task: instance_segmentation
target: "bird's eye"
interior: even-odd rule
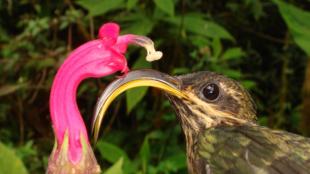
[[[220,91],[219,87],[217,87],[219,86],[213,83],[209,83],[211,84],[206,85],[203,89],[202,93],[204,97],[208,100],[213,101],[217,99],[219,95]]]

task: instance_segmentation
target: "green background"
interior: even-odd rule
[[[150,67],[174,75],[184,74],[201,70],[209,70],[224,74],[241,82],[250,92],[258,106],[259,124],[275,129],[281,129],[307,136],[310,136],[310,64],[308,60],[310,53],[310,0],[241,0],[237,1],[201,0],[190,1],[186,0],[107,0],[49,1],[25,0],[17,1],[0,1],[0,157],[0,173],[44,173],[54,142],[53,132],[51,128],[48,103],[51,84],[56,71],[70,51],[87,41],[96,38],[98,28],[105,22],[114,21],[120,24],[122,33],[130,33],[149,36],[155,42],[156,48],[164,53],[163,59],[151,64],[145,61],[145,51],[137,47],[130,47],[127,56],[131,69]],[[160,91],[154,89],[140,88],[126,93],[113,102],[104,123],[99,142],[95,148],[96,157],[102,169],[108,173],[186,173],[185,147],[184,138],[172,108]],[[78,104],[87,126],[89,127],[96,100],[105,87],[114,77],[110,76],[102,79],[92,79],[84,81],[78,90]]]

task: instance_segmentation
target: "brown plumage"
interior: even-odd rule
[[[277,131],[256,125],[256,111],[254,102],[249,94],[238,82],[212,72],[199,72],[199,73],[176,77],[181,81],[181,92],[187,96],[186,98],[179,98],[169,94],[168,96],[176,111],[186,138],[187,153],[189,173],[197,174],[212,173],[246,174],[251,173],[271,173],[280,174],[303,173],[310,173],[310,143],[310,139],[283,131]],[[212,83],[219,88],[218,92],[218,96],[214,97],[215,93],[211,94],[203,91]],[[207,99],[210,94],[212,99]]]

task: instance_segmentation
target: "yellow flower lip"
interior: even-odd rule
[[[109,106],[115,98],[125,91],[132,88],[146,86],[155,87],[163,90],[168,93],[176,96],[182,98],[187,97],[180,91],[181,81],[177,78],[154,70],[148,69],[138,70],[132,71],[120,78],[109,84],[105,91],[101,95],[97,103],[94,116],[93,115],[92,130],[94,141],[96,143],[98,136],[100,127],[106,111]]]

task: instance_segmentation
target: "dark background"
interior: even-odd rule
[[[310,0],[291,0],[284,2],[276,0],[240,0],[236,1],[202,0],[191,1],[187,0],[93,0],[65,1],[9,0],[0,2],[0,120],[0,168],[6,168],[13,173],[12,167],[2,161],[11,160],[11,164],[19,164],[16,173],[25,173],[24,166],[29,173],[44,173],[54,142],[54,138],[49,117],[49,91],[56,71],[70,51],[85,42],[96,38],[98,28],[105,22],[114,21],[120,24],[122,33],[146,35],[154,40],[157,49],[164,53],[164,58],[151,64],[145,61],[145,49],[130,46],[127,56],[131,69],[150,67],[173,75],[184,74],[201,70],[209,70],[224,74],[241,82],[250,92],[258,106],[258,123],[274,129],[281,129],[307,136],[310,136],[310,64],[308,60],[310,53]],[[116,100],[110,108],[102,129],[100,140],[95,149],[95,153],[103,171],[110,167],[122,158],[124,165],[115,165],[114,169],[129,173],[186,173],[185,152],[184,139],[172,108],[159,90],[142,88],[128,92]],[[78,91],[78,104],[87,126],[90,126],[93,111],[97,98],[106,86],[115,76],[101,79],[90,79],[83,82]]]

